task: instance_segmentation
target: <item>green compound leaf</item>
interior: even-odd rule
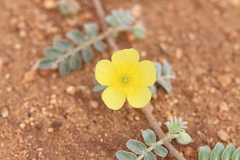
[[[127,147],[132,151],[137,154],[141,154],[146,151],[147,148],[146,147],[142,142],[135,140],[129,140],[126,144]]]
[[[91,48],[91,47],[88,46],[86,47],[82,50],[82,54],[83,60],[85,63],[91,62],[93,60],[94,56],[94,54]]]
[[[169,82],[162,79],[157,79],[157,81],[164,89],[168,94],[172,92],[172,86]]]
[[[204,147],[200,147],[199,155],[198,156],[198,160],[208,160],[210,156],[211,150],[208,146],[202,146]]]
[[[101,91],[107,88],[109,86],[105,86],[98,84],[99,85],[95,85],[93,88],[93,90],[94,92]]]
[[[104,52],[106,49],[106,44],[104,42],[100,41],[96,41],[93,45],[96,50],[100,52]]]
[[[182,122],[182,118],[177,119],[176,117],[172,118],[171,118],[169,122],[168,120],[165,124],[168,128],[170,134],[176,134],[180,132],[184,132],[187,127],[188,126],[183,126],[188,123],[186,122]]]
[[[164,60],[163,63],[163,75],[170,75],[171,73],[171,65],[168,61]]]
[[[83,34],[76,30],[72,30],[66,33],[66,37],[70,39],[72,41],[77,45],[78,45],[85,42],[86,41],[83,35]]]
[[[221,158],[223,160],[230,160],[232,155],[233,154],[235,150],[235,146],[234,145],[230,143],[223,152]]]
[[[132,153],[128,152],[121,150],[123,151],[120,151],[116,152],[116,156],[118,159],[119,160],[136,160],[137,158],[137,156]]]
[[[220,160],[222,154],[224,150],[224,145],[223,144],[218,142],[212,152],[210,156],[210,160]]]
[[[146,29],[142,26],[140,25],[136,25],[138,26],[135,26],[132,32],[135,37],[141,39],[143,39],[144,38],[146,33]]]
[[[98,29],[96,24],[94,23],[87,23],[89,24],[85,24],[84,27],[85,30],[89,38],[93,38],[97,36],[98,32]]]
[[[154,152],[161,157],[166,157],[168,153],[168,150],[162,146],[161,145],[157,145],[154,149]]]
[[[69,74],[70,72],[70,68],[69,64],[67,60],[64,60],[60,62],[59,67],[59,72],[61,76],[65,76]]]
[[[144,131],[143,130],[142,135],[143,136],[145,143],[149,146],[150,146],[154,143],[156,143],[156,136],[154,132],[152,130],[148,129]]]
[[[156,158],[152,152],[147,152],[144,156],[144,160],[156,160]]]
[[[240,160],[240,147],[238,147],[233,154],[231,158],[233,159],[231,160]]]
[[[75,47],[71,44],[73,43],[71,43],[69,41],[61,39],[57,39],[59,40],[55,40],[53,43],[53,46],[62,50],[68,52],[74,48]]]
[[[131,26],[134,20],[133,16],[132,16],[130,11],[128,10],[119,9],[117,10],[113,10],[110,15],[108,15],[105,19],[105,20],[111,27],[115,28],[119,28]]]
[[[57,48],[53,47],[48,47],[44,49],[44,55],[50,58],[56,59],[63,55],[63,51]]]
[[[56,67],[54,64],[54,62],[57,60],[51,59],[45,59],[41,60],[39,64],[39,68],[44,70],[45,69],[55,69]]]
[[[162,74],[162,65],[158,62],[153,62],[157,72],[157,77],[161,76]]]
[[[80,55],[79,52],[75,52],[69,59],[69,63],[68,61],[71,70],[75,70],[79,69],[82,65],[82,60]]]
[[[153,95],[151,96],[156,95],[157,91],[157,89],[155,85],[150,86],[148,87],[150,90],[152,94]]]

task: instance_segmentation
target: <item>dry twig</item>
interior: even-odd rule
[[[97,14],[100,20],[102,26],[103,32],[107,30],[108,27],[106,23],[104,17],[105,19],[105,14],[101,3],[100,0],[93,0]],[[113,49],[115,53],[118,49],[118,48],[113,38],[112,36],[111,38],[110,34],[108,37],[107,35],[107,42],[109,45],[109,47],[110,45]]]

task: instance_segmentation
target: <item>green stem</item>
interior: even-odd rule
[[[62,59],[64,59],[74,54],[74,53],[79,51],[90,45],[91,45],[95,42],[101,40],[114,33],[116,33],[124,31],[130,31],[134,29],[134,26],[129,26],[131,27],[114,28],[109,28],[104,32],[96,37],[95,37],[91,39],[90,39],[84,43],[83,43],[79,45],[75,48],[68,52],[62,56],[61,56],[54,62],[56,66]]]
[[[155,143],[154,143],[148,148],[147,149],[147,150],[140,155],[138,156],[136,160],[140,160],[144,157],[146,153],[151,151],[158,145],[162,145],[166,142],[168,142],[172,140],[173,139],[178,137],[178,134],[174,134],[170,135],[166,134],[166,137],[160,140]]]

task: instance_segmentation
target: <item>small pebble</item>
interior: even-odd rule
[[[166,112],[167,120],[171,120],[169,119],[173,118],[173,115],[169,112],[168,111]]]
[[[18,23],[17,27],[20,29],[25,29],[26,27],[26,23],[25,22],[22,22]]]
[[[8,87],[5,89],[9,92],[13,91],[12,90],[12,87]]]
[[[31,107],[29,110],[30,113],[33,113],[37,110],[33,107]]]
[[[37,152],[38,150],[39,152],[44,150],[42,149],[44,148],[37,148]]]
[[[20,30],[19,35],[22,39],[23,38],[27,36],[27,32],[24,30]]]
[[[53,105],[49,105],[48,108],[53,109],[54,106]]]
[[[71,95],[74,95],[75,94],[77,89],[76,88],[75,86],[68,86],[66,90],[66,94],[67,93]]]
[[[184,155],[188,156],[192,156],[193,154],[193,149],[190,147],[185,147],[183,151],[184,153]]]
[[[240,84],[240,78],[237,78],[236,76],[235,81],[237,84]]]
[[[221,130],[217,132],[217,134],[220,139],[224,141],[228,141],[230,138],[229,134],[225,131],[221,129]]]
[[[135,120],[137,121],[141,119],[137,116],[135,116]]]
[[[194,33],[190,32],[189,34],[188,32],[188,36],[190,40],[195,40],[196,37],[195,37]]]
[[[233,48],[234,50],[235,51],[239,51],[240,49],[240,45],[238,44],[234,44]]]
[[[136,40],[136,37],[132,34],[128,33],[127,36],[127,38],[128,42],[132,42]]]
[[[90,102],[90,106],[94,108],[98,108],[99,107],[99,103],[97,101],[91,100]]]
[[[1,115],[4,119],[5,118],[9,116],[9,112],[7,108],[5,107],[4,108],[3,107],[1,111]]]
[[[33,80],[34,78],[34,72],[32,71],[28,71],[30,72],[26,72],[24,75],[23,81],[25,82],[29,82]]]
[[[24,129],[26,125],[25,123],[22,123],[18,126],[22,129]]]
[[[233,6],[239,6],[240,4],[240,0],[232,0],[230,1]]]
[[[140,53],[141,57],[146,57],[147,53],[146,51],[141,51]]]
[[[58,121],[54,121],[56,122],[53,122],[52,126],[54,129],[58,129],[62,126],[62,122]]]
[[[224,112],[228,112],[229,110],[229,108],[226,102],[221,102],[219,106],[220,110],[220,111]]]
[[[18,19],[16,17],[12,17],[9,22],[11,26],[16,26],[17,22],[18,24]]]
[[[133,17],[138,18],[140,17],[142,13],[142,9],[141,5],[137,4],[133,6],[131,10],[131,15],[132,13]]]
[[[10,78],[10,74],[8,73],[7,73],[4,78],[7,80]]]
[[[226,87],[232,83],[232,78],[228,75],[221,75],[217,77],[218,82],[220,83],[222,87]]]
[[[57,95],[56,94],[52,94],[51,97],[51,99],[56,99]]]
[[[180,101],[176,98],[174,98],[172,102],[174,103],[172,104],[178,104],[179,102]]]
[[[55,105],[57,102],[57,100],[55,99],[51,99],[50,102],[50,104]]]
[[[52,128],[48,128],[48,133],[50,133],[54,131],[54,129]]]
[[[39,152],[38,155],[38,159],[44,159],[43,152]]]
[[[182,49],[178,48],[177,48],[175,52],[176,58],[179,59],[182,57]]]
[[[43,4],[44,8],[47,9],[51,9],[56,7],[56,4],[54,0],[45,0]]]
[[[14,45],[14,49],[17,50],[21,49],[22,47],[23,46],[19,43],[18,43]]]
[[[93,14],[89,12],[86,12],[82,14],[83,18],[82,16],[83,20],[91,20],[95,17],[94,16]]]

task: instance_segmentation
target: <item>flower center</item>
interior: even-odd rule
[[[122,78],[123,83],[128,83],[129,81],[129,77],[125,76]]]

